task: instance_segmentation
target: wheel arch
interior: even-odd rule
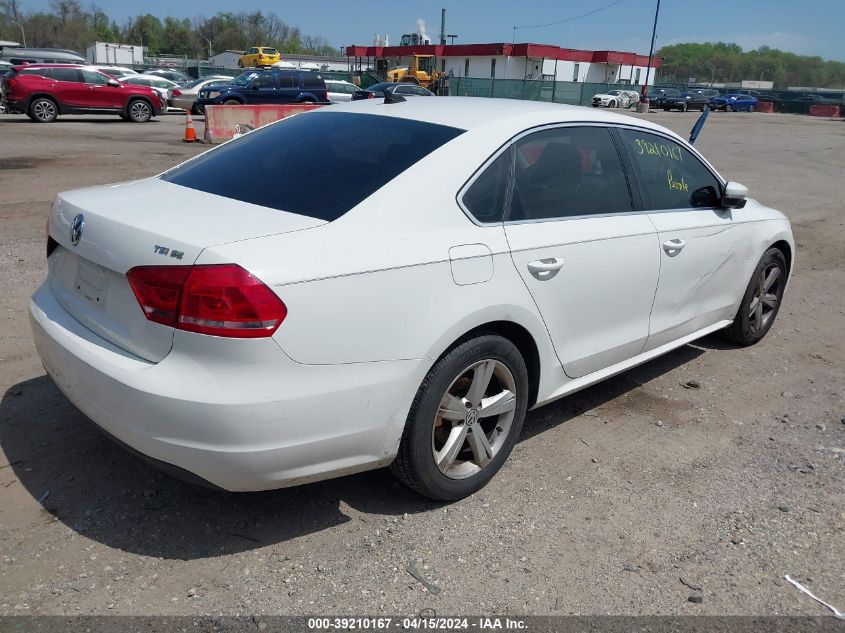
[[[63,114],[65,109],[61,102],[53,95],[49,93],[35,93],[31,95],[26,103],[24,112],[29,112],[30,107],[33,102],[38,99],[41,98],[47,99],[53,102],[56,106],[58,110],[59,114]]]
[[[508,320],[493,320],[478,325],[468,330],[453,340],[437,357],[432,364],[432,366],[453,349],[470,339],[487,334],[494,334],[506,339],[515,345],[524,359],[528,373],[529,391],[528,409],[536,403],[539,391],[542,366],[541,362],[540,351],[534,336],[526,327],[514,321]]]
[[[126,104],[124,108],[124,112],[128,115],[131,104],[135,101],[143,101],[147,103],[150,107],[152,111],[152,115],[155,116],[155,107],[150,98],[143,95],[131,95],[127,100]]]
[[[781,251],[786,259],[787,268],[787,272],[788,276],[791,273],[793,256],[792,251],[792,246],[785,240],[781,239],[771,244],[769,248],[775,248]]]

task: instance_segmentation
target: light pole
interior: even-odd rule
[[[645,96],[647,92],[648,83],[653,61],[654,46],[656,35],[656,29],[658,20],[660,4],[660,0],[657,0],[654,18],[653,29],[649,55],[645,80],[641,90],[643,98],[641,101],[644,105],[646,112],[648,109],[648,100]]]
[[[26,41],[24,27],[22,23],[14,21],[12,21],[9,23],[19,26],[21,30],[22,38],[22,44],[25,49],[26,47]]]

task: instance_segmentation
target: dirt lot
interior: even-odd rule
[[[0,245],[0,395],[0,614],[189,614],[418,613],[427,607],[441,614],[829,614],[782,579],[788,573],[840,608],[845,608],[845,223],[842,188],[845,169],[845,122],[788,115],[715,113],[706,124],[698,145],[722,173],[749,186],[754,196],[791,216],[799,247],[796,271],[774,330],[756,348],[734,349],[713,336],[529,415],[522,437],[505,469],[481,493],[448,506],[420,499],[381,471],[271,493],[227,494],[200,489],[166,477],[106,440],[50,383],[35,353],[26,316],[28,297],[45,275],[44,222],[51,199],[61,190],[152,175],[203,149],[181,143],[182,118],[173,116],[142,126],[109,119],[67,117],[52,125],[31,124],[25,117],[0,116]],[[647,116],[685,135],[697,115],[663,112]],[[431,593],[405,570],[410,560],[442,592]],[[690,585],[702,586],[703,603],[692,603]]]

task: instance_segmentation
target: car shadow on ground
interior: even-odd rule
[[[139,125],[133,122],[125,120],[116,115],[105,117],[101,117],[85,115],[72,115],[74,118],[66,118],[66,116],[60,116],[54,122],[45,124],[40,122],[34,121],[25,115],[0,115],[0,123],[12,123],[42,125],[54,125],[62,123],[77,123],[98,124],[109,123],[116,124]],[[155,117],[146,123],[157,123],[157,118]],[[163,114],[158,116],[166,116]]]
[[[59,520],[79,534],[113,548],[147,556],[187,560],[251,550],[330,528],[369,515],[391,516],[429,511],[443,506],[403,487],[384,469],[298,487],[259,493],[228,493],[206,489],[168,477],[110,441],[60,393],[48,377],[42,376],[11,386],[0,402],[0,442],[9,464],[0,467],[0,486],[21,485],[42,506],[45,521]],[[662,357],[528,414],[521,441],[563,424],[693,360],[704,351],[699,347],[685,346]]]

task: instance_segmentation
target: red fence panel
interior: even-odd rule
[[[204,141],[212,143],[218,143],[228,140],[257,128],[290,116],[318,108],[324,106],[315,104],[290,104],[288,105],[212,105],[205,107],[205,120]]]

